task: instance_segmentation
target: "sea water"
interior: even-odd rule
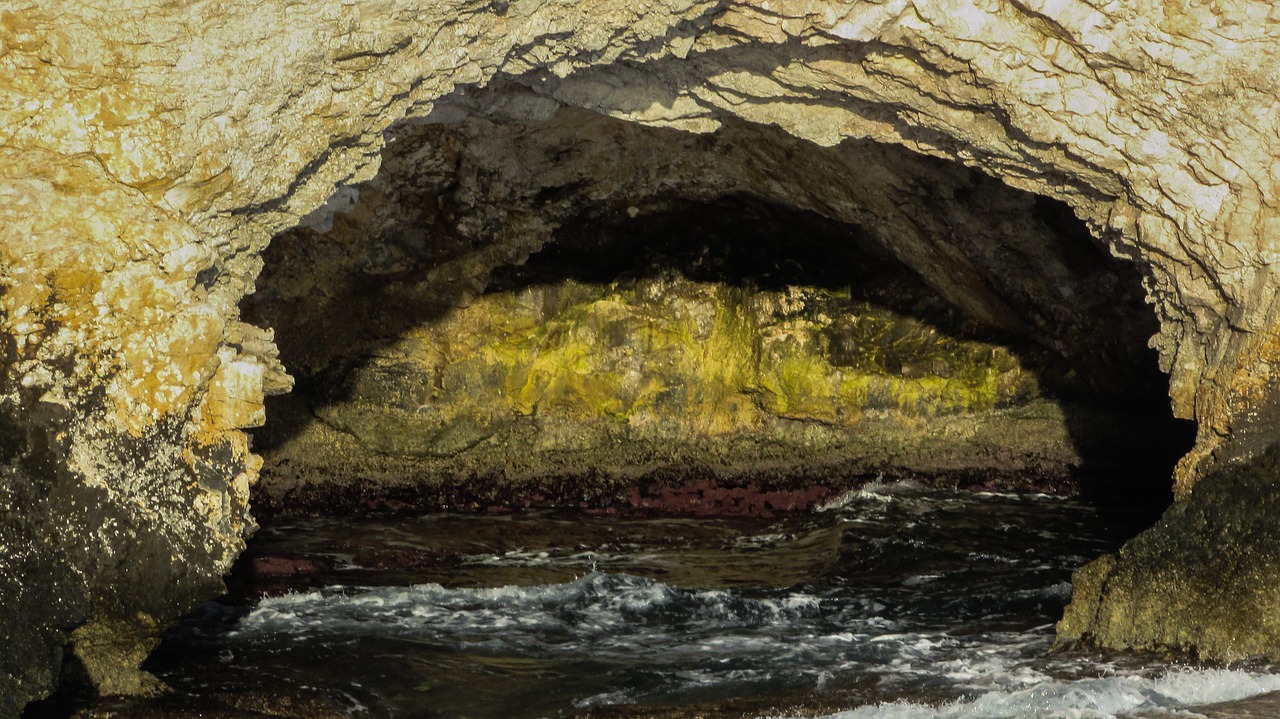
[[[239,597],[208,604],[170,635],[150,668],[182,693],[326,691],[353,717],[797,716],[910,718],[1271,716],[1280,711],[1280,676],[1267,667],[1196,667],[1145,654],[1053,652],[1053,626],[1071,596],[1070,573],[1094,556],[1111,551],[1153,517],[1053,496],[948,492],[899,483],[870,485],[804,517],[773,521],[606,517],[544,512],[503,515],[442,515],[301,521],[265,529],[244,560],[268,568],[285,556],[296,570],[252,580]]]

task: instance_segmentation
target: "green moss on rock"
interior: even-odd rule
[[[354,345],[334,372],[308,380],[304,392],[281,398],[270,411],[283,429],[264,441],[264,481],[255,496],[260,512],[325,510],[394,498],[396,506],[480,508],[544,503],[601,506],[616,504],[653,483],[690,479],[785,489],[821,483],[831,489],[880,475],[929,478],[945,486],[1066,489],[1087,454],[1111,456],[1134,422],[1042,395],[1043,356],[1024,355],[961,330],[903,313],[826,288],[694,281],[674,272],[611,282],[516,283],[442,312],[415,313],[411,306],[385,341]],[[342,378],[324,386],[323,376]]]
[[[1027,401],[1038,395],[1033,381],[1006,348],[948,336],[926,323],[848,299],[848,294],[798,286],[776,291],[694,282],[677,277],[608,285],[570,282],[487,295],[437,321],[420,325],[358,373],[344,401],[328,405],[320,416],[376,452],[417,456],[461,451],[494,434],[513,417],[582,421],[595,420],[709,436],[754,429],[771,417],[817,421],[847,427],[856,426],[869,410],[923,417],[979,412]]]

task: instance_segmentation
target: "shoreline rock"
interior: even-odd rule
[[[1204,477],[1259,457],[1276,442],[1280,366],[1280,258],[1275,249],[1280,183],[1280,41],[1272,2],[1247,0],[1184,7],[1153,0],[1096,8],[1086,4],[937,2],[830,4],[653,0],[597,3],[587,14],[576,3],[482,3],[463,15],[454,4],[407,1],[304,8],[292,3],[233,0],[219,4],[16,1],[0,15],[0,337],[1,603],[18,609],[0,627],[10,651],[0,659],[0,717],[51,691],[76,627],[133,625],[140,641],[217,588],[253,526],[247,504],[260,467],[243,430],[262,424],[264,395],[289,389],[270,334],[240,322],[240,302],[254,287],[272,237],[303,222],[324,228],[327,200],[401,160],[386,149],[432,125],[469,122],[473,135],[497,138],[468,163],[449,146],[434,155],[408,142],[397,156],[419,170],[404,182],[452,176],[455,190],[426,195],[399,226],[439,216],[475,254],[433,256],[422,281],[452,282],[457,298],[476,296],[480,271],[524,260],[569,216],[541,213],[593,197],[598,212],[654,209],[631,191],[697,175],[700,165],[679,166],[681,153],[722,130],[750,139],[697,201],[743,192],[770,195],[842,222],[898,228],[880,244],[971,318],[1016,334],[1088,336],[1089,322],[1061,323],[1094,295],[1068,282],[1079,256],[1054,259],[1034,251],[1017,219],[1037,212],[971,212],[1005,184],[1065,203],[1106,250],[1135,264],[1158,326],[1152,328],[1175,416],[1198,422],[1197,442],[1175,470],[1175,496],[1187,507],[1232,501],[1230,491],[1195,491]],[[627,142],[618,125],[666,128],[655,162],[605,193],[613,165],[561,160]],[[499,130],[566,117],[601,118],[602,144],[579,144],[574,123],[551,145]],[[1167,546],[1191,557],[1218,529],[1173,509]],[[1205,610],[1199,630],[1167,634],[1147,620],[1111,637],[1131,643],[1212,636],[1223,615]],[[1136,549],[1120,556],[1115,576],[1150,581]],[[1186,581],[1187,606],[1218,601],[1206,581]],[[565,168],[551,183],[532,182],[527,168]],[[861,147],[851,165],[824,150]]]

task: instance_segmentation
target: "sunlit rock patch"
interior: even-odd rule
[[[398,162],[381,151],[420,123],[472,123],[472,135],[495,139],[446,185],[397,221],[453,216],[463,243],[427,252],[410,264],[453,287],[448,307],[481,294],[488,271],[540,249],[573,206],[594,215],[658,209],[646,186],[701,202],[744,186],[773,201],[871,228],[940,294],[974,320],[1070,349],[1093,328],[1076,309],[1109,294],[1037,249],[1026,223],[990,222],[1011,196],[987,191],[1001,183],[1065,203],[1106,250],[1133,262],[1153,312],[1117,346],[1157,349],[1175,415],[1198,422],[1198,441],[1175,472],[1180,500],[1217,466],[1254,460],[1276,441],[1280,273],[1276,272],[1279,38],[1274,4],[1260,0],[1178,5],[1150,0],[1108,5],[931,0],[906,3],[646,1],[556,2],[313,4],[232,1],[217,4],[18,1],[0,11],[0,102],[0,425],[14,429],[3,444],[5,517],[0,525],[0,601],[16,610],[2,629],[13,650],[0,673],[0,708],[10,713],[52,688],[75,627],[138,620],[130,631],[147,637],[215,588],[252,529],[248,497],[260,466],[244,431],[264,421],[263,396],[289,388],[267,328],[238,325],[241,299],[256,286],[266,248],[303,221],[324,229],[326,201]],[[655,164],[586,164],[573,154],[622,143],[640,125],[666,127]],[[501,129],[567,114],[578,117],[554,144]],[[714,171],[714,131],[751,138]],[[535,183],[522,173],[568,157],[564,182]],[[1074,359],[1095,378],[1117,363],[1088,350]],[[386,298],[370,283],[333,296]],[[603,115],[617,122],[610,130],[581,120]],[[589,129],[610,142],[574,144]],[[446,171],[461,154],[436,153]],[[1265,588],[1242,574],[1246,595]]]

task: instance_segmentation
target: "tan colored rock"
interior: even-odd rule
[[[1059,641],[1095,646],[1185,650],[1206,661],[1229,662],[1262,656],[1274,657],[1280,638],[1280,614],[1277,610],[1277,588],[1280,584],[1280,564],[1276,560],[1280,534],[1273,519],[1278,509],[1274,485],[1280,473],[1280,454],[1275,447],[1252,461],[1218,467],[1198,484],[1190,498],[1170,508],[1156,526],[1130,541],[1115,556],[1107,555],[1081,568],[1073,578],[1074,597],[1057,629]]]
[[[1273,407],[1280,355],[1276,190],[1280,12],[1267,0],[1244,0],[1198,5],[1151,0],[1103,5],[1042,0],[891,0],[875,3],[655,0],[314,3],[18,0],[0,11],[0,344],[5,360],[0,406],[5,426],[25,428],[2,458],[35,489],[28,521],[5,518],[3,591],[23,597],[14,569],[34,560],[41,516],[66,529],[56,544],[104,557],[136,545],[122,525],[156,537],[174,573],[165,581],[187,604],[206,593],[240,548],[248,520],[245,490],[257,471],[241,429],[259,422],[263,390],[284,388],[266,346],[235,345],[233,323],[271,236],[312,214],[341,186],[374,176],[388,129],[409,118],[432,122],[467,116],[543,119],[563,104],[635,122],[704,133],[741,118],[826,146],[854,139],[890,143],[976,168],[1015,186],[1067,202],[1116,253],[1139,263],[1161,328],[1153,341],[1170,376],[1174,411],[1200,423],[1200,441],[1177,472],[1181,497],[1217,462],[1252,456],[1275,439]],[[90,603],[113,613],[119,563],[80,562]],[[68,519],[49,483],[90,492],[112,517]],[[0,692],[19,704],[48,688],[24,667]],[[951,257],[915,258],[943,286]],[[60,628],[39,642],[59,645]],[[158,566],[144,551],[137,566]]]

